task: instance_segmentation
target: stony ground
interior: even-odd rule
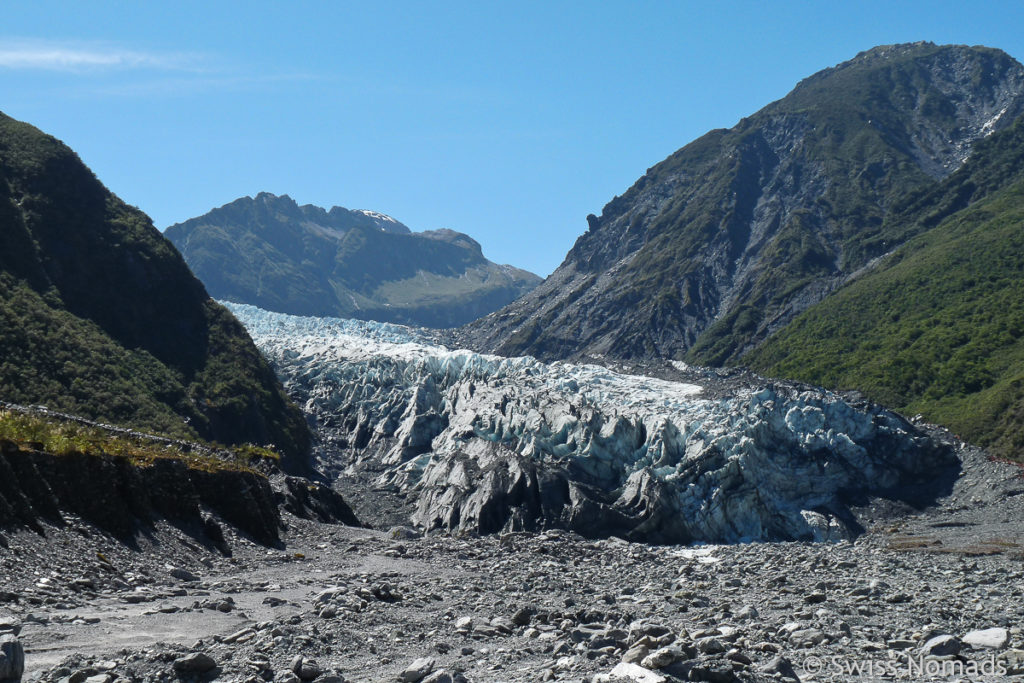
[[[117,680],[444,681],[619,680],[710,680],[999,680],[1024,673],[1024,482],[1017,468],[990,463],[968,451],[964,477],[939,508],[923,511],[864,510],[864,518],[875,520],[869,532],[852,543],[653,547],[611,539],[593,541],[559,531],[486,537],[419,536],[403,528],[379,531],[318,524],[289,517],[284,549],[268,549],[230,535],[233,557],[223,557],[176,528],[160,526],[130,546],[79,523],[48,531],[46,540],[30,532],[14,534],[0,553],[0,631],[16,632],[27,653],[26,680],[74,683],[112,683]]]

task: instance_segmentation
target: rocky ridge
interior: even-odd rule
[[[541,278],[513,266],[495,264],[484,258],[480,244],[465,234],[446,229],[413,233],[397,220],[377,212],[299,205],[287,195],[277,196],[266,192],[237,200],[201,216],[169,227],[165,233],[214,297],[293,314],[339,316],[440,327],[455,327],[498,309],[533,288]]]
[[[324,468],[354,476],[371,474],[374,488],[404,497],[413,522],[422,528],[487,533],[560,527],[593,537],[616,535],[633,540],[674,543],[782,539],[834,539],[854,537],[863,529],[851,507],[875,496],[915,505],[928,503],[955,479],[958,463],[952,441],[932,436],[881,407],[800,385],[771,382],[742,373],[723,382],[720,372],[668,365],[673,381],[618,372],[598,365],[546,364],[529,357],[503,358],[431,345],[432,335],[397,326],[357,321],[285,316],[246,306],[230,305],[274,366],[290,392],[316,422],[322,441],[320,456]]]

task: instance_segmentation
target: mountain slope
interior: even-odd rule
[[[300,206],[288,197],[262,193],[253,198],[245,197],[194,219],[167,228],[165,235],[178,247],[193,270],[215,298],[256,305],[269,310],[302,315],[326,315],[439,327],[458,326],[497,309],[533,288],[541,279],[529,272],[488,262],[481,252],[480,245],[467,236],[447,229],[413,234],[405,226],[384,215],[333,208],[329,211],[310,205]]]
[[[939,187],[910,205],[917,213],[916,230],[923,231],[872,270],[807,311],[743,360],[762,371],[828,386],[860,389],[875,399],[908,412],[918,412],[1003,455],[1020,458],[1024,452],[1024,118],[1011,128],[982,142],[968,163]]]
[[[146,215],[111,194],[68,147],[31,126],[0,115],[0,398],[17,403],[38,403],[86,417],[186,437],[199,437],[231,443],[274,443],[296,466],[307,453],[310,441],[308,427],[239,323],[222,307],[212,301],[171,244],[160,235]]]
[[[997,49],[919,44],[878,47],[802,81],[790,94],[727,130],[713,130],[656,165],[624,194],[606,205],[600,217],[588,216],[589,230],[578,239],[561,266],[531,294],[463,330],[462,342],[507,354],[529,353],[546,359],[602,354],[615,357],[674,357],[707,364],[732,364],[807,307],[819,301],[870,262],[912,237],[919,225],[885,220],[914,190],[928,190],[965,161],[975,141],[1010,124],[1024,109],[1024,67]]]

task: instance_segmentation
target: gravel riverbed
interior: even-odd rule
[[[879,512],[874,526],[852,543],[759,543],[695,547],[643,545],[615,539],[591,540],[560,530],[487,536],[420,535],[402,526],[385,531],[322,524],[289,517],[283,548],[267,549],[228,532],[232,557],[207,549],[176,528],[159,525],[130,546],[83,525],[14,534],[1,554],[0,631],[16,635],[26,652],[26,680],[83,683],[154,680],[317,681],[564,681],[971,680],[999,680],[1024,675],[1024,562],[1018,468],[991,463],[969,450],[957,491],[931,510]]]

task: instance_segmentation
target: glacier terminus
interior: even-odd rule
[[[696,368],[665,362],[660,374],[679,376],[677,380],[645,376],[597,365],[539,361],[529,356],[508,358],[445,347],[433,331],[366,321],[288,316],[227,302],[318,430],[322,464],[335,471],[372,473],[374,487],[396,491],[407,504],[408,521],[425,530],[493,532],[564,527],[589,537],[615,536],[653,543],[731,542],[761,540],[836,540],[853,537],[865,529],[859,512],[875,500],[914,505],[956,474],[958,461],[953,443],[875,404],[809,386],[770,380],[747,373]]]

